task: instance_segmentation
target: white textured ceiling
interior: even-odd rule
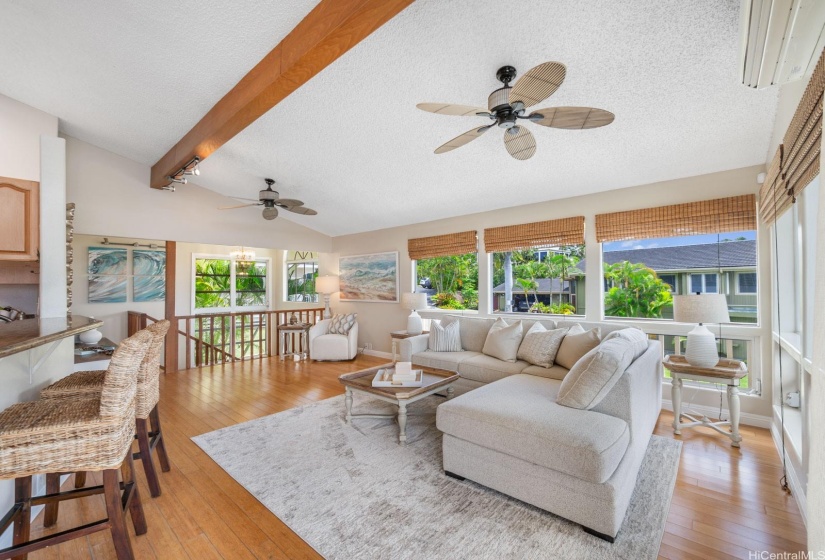
[[[312,218],[286,213],[289,219],[333,236],[748,166],[765,162],[778,96],[776,88],[758,91],[737,84],[739,0],[585,2],[579,1],[418,0],[203,162],[199,184],[224,194],[251,197],[263,186],[262,177],[276,178],[282,196],[301,199],[320,213]],[[59,116],[64,132],[144,162],[153,163],[224,93],[315,4],[307,1],[271,7],[268,2],[220,3],[196,13],[197,25],[183,25],[178,35],[158,22],[185,20],[180,4],[156,1],[134,3],[88,2],[3,2],[0,6],[0,92]],[[583,132],[531,126],[539,148],[532,160],[516,161],[505,152],[500,131],[493,130],[461,149],[436,156],[435,147],[486,120],[436,115],[416,110],[416,103],[427,101],[485,105],[488,94],[498,86],[494,71],[504,64],[514,65],[520,74],[548,59],[567,64],[567,78],[558,92],[541,106],[595,106],[617,114],[613,125]],[[42,45],[19,30],[43,17],[48,30],[35,32]],[[186,69],[179,60],[191,60],[194,70],[173,81],[168,73]],[[503,18],[504,6],[513,16]]]

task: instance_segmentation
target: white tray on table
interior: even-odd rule
[[[419,369],[412,370],[416,375],[416,381],[392,382],[391,378],[394,368],[380,368],[373,379],[372,384],[373,387],[422,387],[424,383],[423,376],[423,370]],[[390,380],[385,381],[381,380],[384,375],[388,370],[390,373]]]

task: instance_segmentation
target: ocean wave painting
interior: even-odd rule
[[[166,252],[153,250],[133,250],[132,255],[133,267],[132,274],[135,276],[164,276],[166,268]]]
[[[124,275],[94,275],[90,274],[88,278],[88,303],[118,303],[127,301],[127,277]]]
[[[165,298],[165,276],[133,276],[133,301],[138,302],[144,302],[163,301]]]
[[[340,300],[346,301],[388,302],[393,303],[399,302],[398,291],[398,251],[364,255],[339,257]]]
[[[88,252],[88,275],[122,275],[126,274],[127,260],[127,249],[114,249],[106,247],[89,247]]]

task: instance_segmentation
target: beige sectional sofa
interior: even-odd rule
[[[441,404],[437,411],[437,426],[443,433],[444,470],[449,475],[470,480],[509,495],[580,524],[590,533],[612,542],[621,527],[647,446],[661,409],[661,347],[657,341],[649,341],[646,348],[626,369],[601,401],[588,411],[556,403],[567,369],[558,365],[546,368],[520,361],[505,362],[482,353],[487,333],[496,319],[459,317],[462,352],[434,352],[427,349],[427,335],[405,339],[401,344],[401,359],[422,365],[457,371],[461,378],[455,386],[458,397]],[[547,329],[569,327],[578,323],[585,329],[599,327],[602,336],[627,326],[620,324],[540,320]],[[531,322],[524,320],[525,333]]]

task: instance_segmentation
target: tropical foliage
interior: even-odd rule
[[[672,304],[672,296],[669,285],[660,279],[654,271],[643,264],[624,261],[618,263],[604,265],[605,278],[609,287],[605,294],[605,316],[621,317],[661,318],[663,309]]]
[[[428,281],[437,294],[432,299],[436,307],[446,309],[478,309],[478,265],[475,252],[470,254],[429,258],[416,261],[417,284],[421,285],[424,281]]]
[[[318,276],[318,264],[314,262],[297,262],[287,263],[287,301],[318,302],[318,297],[315,288],[315,282]]]
[[[496,287],[504,282],[506,273],[506,265],[508,254],[512,263],[513,285],[514,289],[522,292],[531,312],[544,313],[573,314],[576,310],[569,300],[569,293],[564,291],[565,282],[569,282],[573,276],[584,274],[577,265],[584,256],[584,246],[577,245],[559,248],[555,251],[541,251],[546,255],[542,260],[537,249],[531,249],[493,254],[493,282]],[[540,279],[550,279],[551,289],[548,302],[539,301],[538,291]],[[554,287],[559,287],[561,292],[553,291]]]

